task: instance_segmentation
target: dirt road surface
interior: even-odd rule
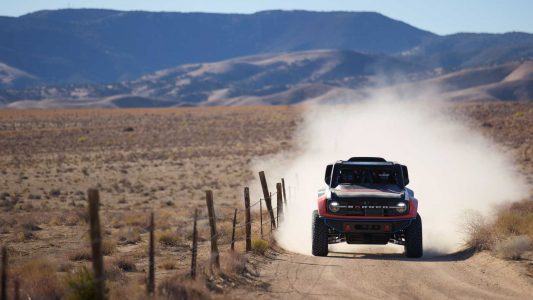
[[[326,257],[315,257],[289,253],[283,253],[275,257],[272,261],[262,268],[261,277],[271,286],[265,291],[232,295],[238,298],[281,299],[533,299],[533,281],[523,271],[523,267],[516,262],[503,261],[485,253],[481,253],[473,255],[464,253],[444,256],[433,256],[420,259],[407,259],[395,248],[395,252],[372,249],[357,249],[357,251],[331,253]]]

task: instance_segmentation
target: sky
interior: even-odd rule
[[[264,10],[280,9],[287,10],[298,9],[324,11],[374,11],[423,29],[439,34],[448,34],[460,32],[482,32],[499,33],[511,31],[520,31],[533,33],[533,0],[528,0],[0,0],[0,16],[17,16],[44,9],[79,8],[103,8],[123,10],[171,11],[190,12],[251,13]]]

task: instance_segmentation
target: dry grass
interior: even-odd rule
[[[68,289],[68,299],[73,300],[86,300],[95,299],[94,278],[91,272],[86,269],[88,268],[82,267],[73,273],[69,275],[66,281]]]
[[[43,257],[58,260],[73,259],[55,272],[61,276],[85,265],[89,259],[86,189],[97,186],[101,197],[101,220],[106,260],[113,262],[128,257],[124,267],[111,262],[110,267],[118,284],[110,283],[110,299],[135,299],[144,288],[142,272],[146,270],[148,234],[146,230],[150,211],[156,212],[156,227],[164,236],[157,245],[158,281],[189,268],[190,258],[188,251],[191,240],[192,216],[195,208],[199,208],[201,220],[198,224],[201,260],[208,257],[207,239],[209,235],[205,207],[205,189],[213,189],[217,216],[227,216],[219,222],[221,250],[227,249],[232,227],[227,217],[233,215],[233,209],[242,207],[242,187],[257,175],[250,171],[251,162],[255,158],[293,148],[291,137],[302,117],[300,107],[274,107],[80,110],[0,110],[0,235],[13,251],[12,264],[16,269],[31,260]],[[455,105],[451,109],[471,117],[474,126],[510,149],[528,179],[533,173],[533,153],[530,142],[533,105],[522,103],[472,103]],[[497,235],[531,235],[530,217],[522,208],[512,209],[512,217],[500,217]],[[178,294],[184,289],[168,284],[164,295]],[[228,269],[240,270],[242,260],[228,261]],[[139,272],[123,272],[132,262]],[[260,252],[266,248],[262,242],[256,241],[255,249]],[[251,195],[257,194],[259,187],[251,186]],[[32,226],[24,225],[20,220],[32,220]],[[242,227],[236,231],[238,238],[242,238]]]
[[[524,252],[529,251],[533,251],[533,245],[531,241],[533,240],[533,199],[527,199],[504,206],[498,208],[496,217],[491,223],[487,222],[478,214],[472,214],[468,216],[468,220],[466,226],[468,237],[467,246],[477,250],[491,250],[496,256],[508,259],[519,259]]]
[[[156,246],[158,274],[160,279],[189,268],[192,225],[191,220],[195,208],[199,208],[200,220],[198,224],[200,248],[199,259],[204,260],[210,248],[205,245],[210,234],[205,209],[205,188],[213,189],[217,216],[232,216],[234,207],[242,207],[242,187],[254,177],[249,168],[253,158],[291,149],[290,138],[300,118],[299,109],[287,107],[231,108],[103,110],[22,110],[0,111],[0,233],[16,254],[12,256],[12,264],[18,266],[36,257],[49,257],[63,262],[60,274],[64,275],[87,265],[91,258],[88,236],[86,190],[96,186],[100,191],[102,232],[104,236],[103,251],[106,256],[108,276],[123,285],[110,285],[114,300],[123,291],[130,299],[135,299],[135,287],[128,293],[123,286],[137,287],[137,276],[147,268],[148,219],[150,211],[155,211],[158,242]],[[230,246],[231,221],[221,218],[219,224],[221,251]],[[32,224],[22,224],[19,220],[31,220]],[[242,230],[237,230],[238,238],[242,237]]]
[[[137,268],[133,259],[133,258],[126,256],[122,256],[117,258],[113,262],[116,267],[124,272],[133,272],[137,271]]]
[[[248,257],[244,254],[239,252],[229,251],[227,255],[223,256],[222,265],[224,272],[235,275],[243,275],[245,271],[248,261]]]
[[[256,253],[263,254],[265,253],[269,246],[269,245],[268,241],[261,239],[252,239],[252,248]]]
[[[211,298],[207,289],[200,282],[186,279],[183,278],[183,276],[175,276],[163,280],[159,286],[158,293],[158,299],[166,299],[170,300],[177,299],[181,299],[185,300],[192,299],[196,300],[207,299]]]
[[[139,229],[137,228],[132,228],[130,227],[126,228],[121,228],[118,234],[118,240],[121,245],[136,244],[140,242],[141,240],[141,233]]]
[[[516,260],[520,259],[523,254],[527,251],[532,251],[532,243],[531,239],[527,236],[511,236],[503,240],[497,241],[493,247],[493,251],[495,255],[506,259],[511,259]]]
[[[512,235],[518,236],[519,235],[524,235],[533,240],[533,198],[513,203],[507,207],[502,207],[493,226],[496,236],[500,237],[504,237]]]
[[[467,212],[465,215],[466,222],[465,222],[464,226],[467,236],[466,246],[471,249],[478,251],[488,250],[492,248],[493,240],[494,236],[492,231],[492,227],[486,222],[484,217],[480,213],[476,212]]]
[[[15,268],[13,271],[14,278],[18,278],[20,283],[20,287],[24,294],[29,299],[41,299],[45,300],[47,299],[54,300],[63,298],[65,294],[63,283],[56,270],[55,264],[45,259],[36,259]]]
[[[158,231],[156,234],[158,241],[162,246],[174,247],[184,245],[184,236],[176,231],[174,230],[167,230],[163,231]]]
[[[107,256],[111,255],[115,253],[117,249],[117,245],[116,241],[109,239],[104,239],[102,242],[101,246],[102,254],[106,256]]]
[[[84,247],[77,250],[75,250],[68,254],[68,259],[72,261],[87,261],[91,260],[92,255],[91,253],[91,249],[88,247]]]

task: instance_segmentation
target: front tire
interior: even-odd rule
[[[422,222],[421,218],[419,214],[417,214],[417,217],[412,223],[405,231],[405,243],[404,247],[405,251],[405,256],[409,258],[418,258],[422,257],[423,253],[423,249],[422,226]]]
[[[312,217],[312,254],[315,256],[327,256],[328,252],[328,229],[323,220],[321,220],[318,214],[318,210],[314,210]]]

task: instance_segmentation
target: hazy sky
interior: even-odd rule
[[[533,32],[533,0],[152,0],[0,0],[0,15],[9,16],[17,16],[38,10],[46,9],[73,8],[105,8],[125,10],[174,11],[231,12],[250,13],[263,10],[276,9],[298,9],[328,11],[336,10],[359,11],[376,11],[393,18],[404,21],[414,26],[440,34],[445,34],[459,32],[490,32],[499,33],[509,31],[518,31]]]

